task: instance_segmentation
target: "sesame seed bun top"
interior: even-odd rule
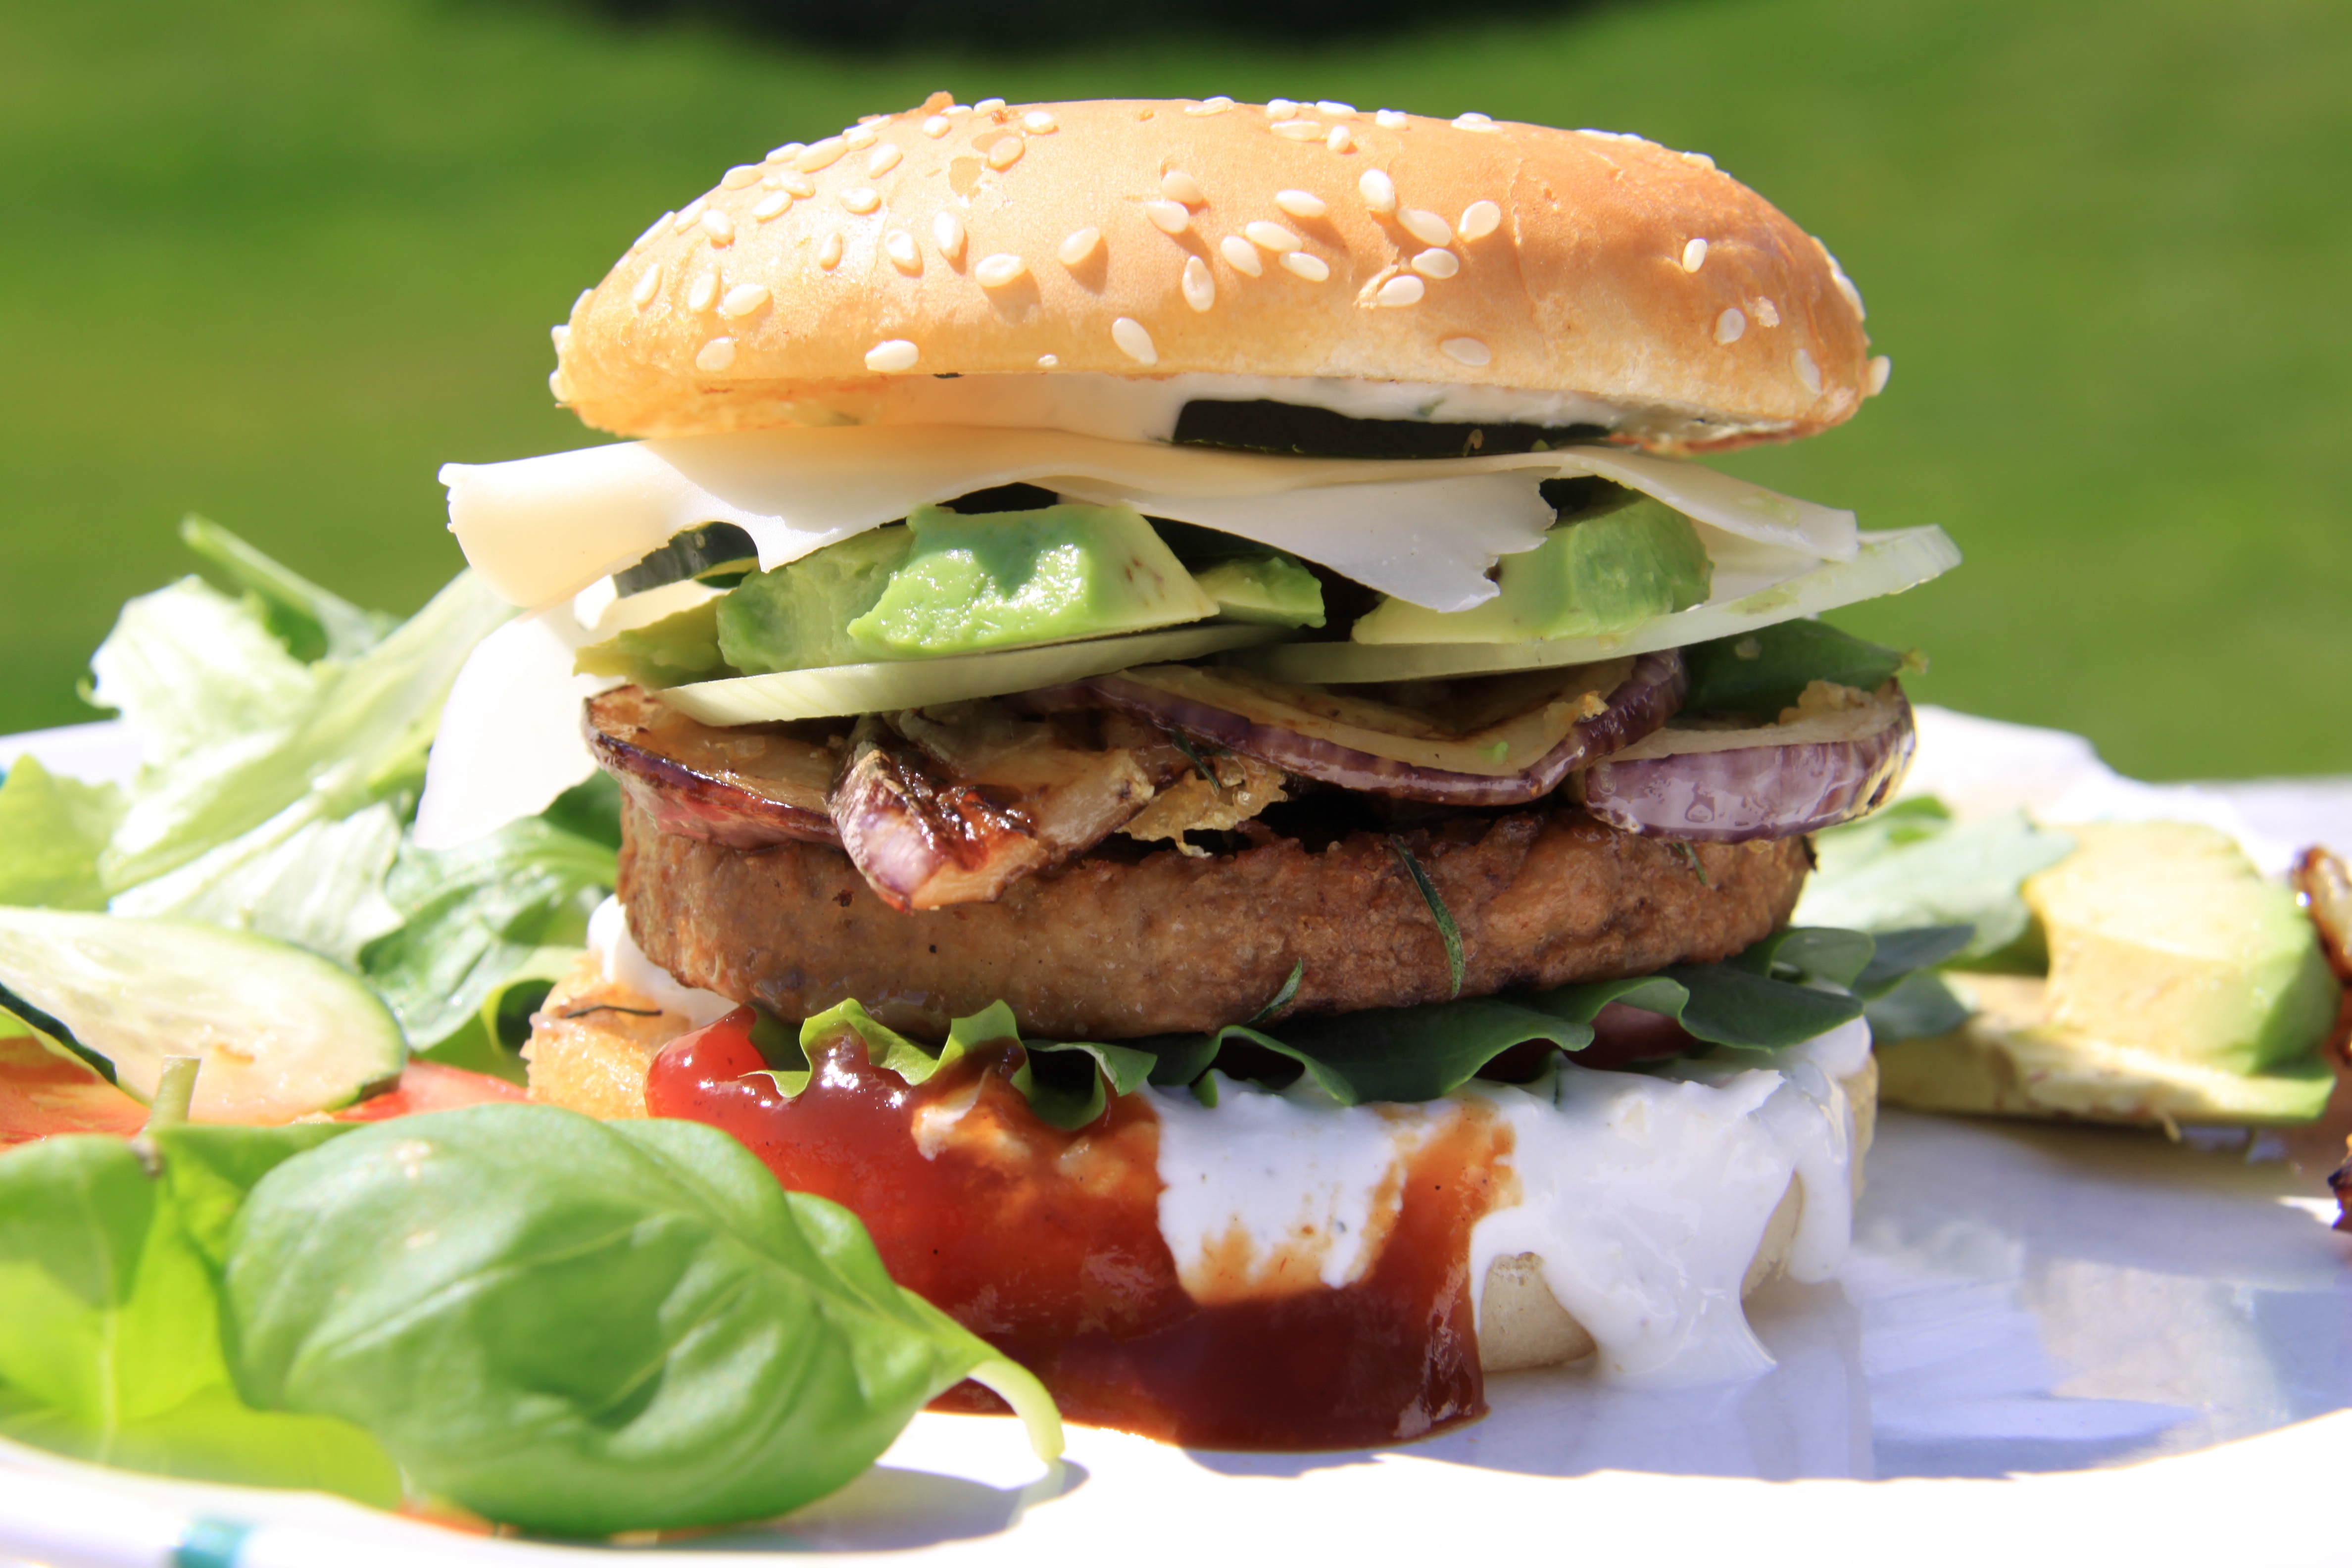
[[[1465,384],[1581,395],[1623,411],[1617,437],[1664,450],[1795,438],[1842,422],[1885,380],[1885,362],[1868,359],[1860,299],[1822,245],[1706,159],[1629,137],[1486,121],[1360,113],[1344,105],[1117,100],[965,108],[944,96],[728,171],[719,186],[656,222],[579,303],[560,339],[556,394],[591,425],[629,436],[685,436],[823,420],[827,399],[888,377],[1097,372],[1133,377],[1192,373]]]

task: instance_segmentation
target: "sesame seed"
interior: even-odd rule
[[[729,168],[722,176],[720,183],[721,187],[728,190],[742,189],[757,183],[761,176],[762,171],[758,165],[740,165]]]
[[[1472,203],[1465,209],[1457,226],[1458,237],[1465,241],[1475,241],[1494,233],[1500,226],[1503,214],[1499,205],[1488,200],[1480,200]]]
[[[550,373],[549,379],[550,393],[560,406],[568,401],[562,381],[561,368]]]
[[[1061,241],[1056,251],[1057,258],[1065,267],[1073,268],[1079,266],[1095,253],[1102,239],[1099,229],[1089,226],[1073,232]]]
[[[1206,205],[1208,198],[1202,187],[1193,176],[1181,171],[1171,171],[1162,175],[1160,186],[1163,196],[1191,208]]]
[[[845,149],[850,151],[859,151],[874,145],[877,139],[877,133],[871,128],[861,126],[845,129],[841,137],[841,141]]]
[[[839,264],[844,249],[843,237],[837,232],[827,234],[820,243],[817,258],[819,268],[829,271]]]
[[[1759,297],[1749,301],[1750,312],[1757,322],[1766,328],[1778,327],[1780,319],[1775,302],[1768,298]]]
[[[1425,292],[1425,285],[1421,278],[1407,273],[1391,277],[1381,285],[1374,297],[1377,303],[1386,307],[1402,307],[1412,305],[1421,301]]]
[[[885,237],[884,250],[894,265],[903,272],[912,275],[920,273],[922,263],[919,249],[914,237],[903,230],[892,230]]]
[[[576,316],[593,297],[595,290],[592,288],[583,289],[576,297],[571,313]]]
[[[722,336],[711,339],[699,349],[695,359],[696,367],[702,372],[714,374],[724,372],[734,363],[737,354],[737,345],[732,338]]]
[[[698,197],[678,212],[672,221],[674,230],[681,232],[692,226],[698,220],[706,207],[706,198]]]
[[[858,186],[845,189],[840,192],[837,199],[844,209],[854,215],[863,216],[874,212],[880,205],[881,197],[870,187]]]
[[[794,142],[785,143],[771,150],[765,156],[766,163],[787,163],[796,158],[806,148],[804,143]]]
[[[1059,362],[1057,355],[1049,353],[1039,354],[1036,362],[1038,368],[1045,370],[1051,370],[1058,367]]]
[[[1190,213],[1181,202],[1163,199],[1148,200],[1142,204],[1142,211],[1153,225],[1171,236],[1181,235],[1190,226]]]
[[[991,168],[1000,171],[1008,167],[1022,157],[1025,145],[1024,142],[1015,134],[1003,137],[989,147],[985,154],[985,160]]]
[[[816,187],[814,180],[798,172],[792,172],[774,177],[777,186],[798,199],[806,199],[814,195]]]
[[[881,124],[887,122],[890,116],[880,113],[873,113],[859,116],[857,121],[860,126],[869,126]]]
[[[974,277],[983,288],[995,289],[1012,285],[1026,273],[1025,262],[1019,256],[1008,253],[995,253],[982,258],[974,268]]]
[[[1023,113],[1022,123],[1024,131],[1032,134],[1052,134],[1058,129],[1056,119],[1051,112],[1044,110],[1033,110]]]
[[[926,136],[935,140],[947,134],[952,127],[951,122],[940,115],[933,115],[921,121],[920,130]]]
[[[793,166],[803,173],[814,173],[829,166],[840,158],[846,150],[843,138],[837,136],[825,138],[803,149],[793,160]]]
[[[1696,152],[1683,152],[1679,156],[1686,163],[1704,169],[1712,170],[1716,167],[1715,162],[1709,155]]]
[[[763,196],[751,210],[753,219],[763,222],[772,219],[788,210],[794,199],[790,193],[779,190]]]
[[[1187,257],[1181,274],[1181,288],[1187,303],[1195,312],[1206,312],[1213,306],[1215,296],[1214,279],[1206,262],[1197,256]]]
[[[1483,367],[1491,362],[1491,352],[1479,339],[1467,337],[1457,337],[1442,341],[1440,346],[1443,352],[1458,362],[1472,367]]]
[[[1114,320],[1110,329],[1111,335],[1118,347],[1130,358],[1142,364],[1149,365],[1156,363],[1159,356],[1154,343],[1149,332],[1139,322],[1129,317],[1121,316]]]
[[[1727,345],[1738,340],[1746,331],[1747,321],[1745,314],[1735,306],[1723,310],[1717,319],[1714,335],[1717,342]]]
[[[1862,297],[1856,288],[1843,272],[1833,257],[1829,257],[1832,279],[1842,295],[1853,309],[1858,319],[1867,319]]]
[[[1301,243],[1301,237],[1281,225],[1265,220],[1255,220],[1244,225],[1244,233],[1252,243],[1268,251],[1285,251],[1296,249]]]
[[[719,306],[720,314],[730,319],[739,319],[754,314],[769,302],[771,292],[767,286],[757,284],[740,284],[727,290]]]
[[[1321,197],[1302,190],[1286,189],[1276,193],[1274,199],[1276,205],[1289,216],[1302,219],[1313,219],[1322,217],[1327,210],[1327,205]]]
[[[570,331],[568,324],[558,323],[550,328],[551,344],[556,353],[560,356]]]
[[[965,227],[958,217],[950,212],[941,211],[935,215],[932,225],[934,241],[942,255],[952,266],[964,253],[967,238]]]
[[[1295,141],[1320,141],[1324,134],[1324,128],[1318,121],[1302,119],[1280,121],[1269,127],[1275,134]]]
[[[1374,117],[1376,124],[1384,129],[1403,129],[1409,122],[1409,116],[1402,112],[1390,109],[1382,109],[1376,111]]]
[[[867,351],[864,361],[867,369],[877,373],[899,373],[913,369],[919,358],[919,345],[908,340],[884,340]]]
[[[1234,100],[1228,97],[1215,96],[1198,103],[1186,105],[1182,111],[1189,115],[1199,116],[1223,113],[1234,107]]]
[[[1327,149],[1337,155],[1352,152],[1354,145],[1352,134],[1345,125],[1332,126],[1325,139]]]
[[[1454,237],[1451,224],[1440,215],[1422,209],[1401,209],[1396,216],[1398,224],[1413,237],[1428,246],[1444,246],[1450,243]]]
[[[1252,277],[1262,276],[1264,268],[1256,248],[1241,236],[1227,235],[1219,241],[1218,248],[1227,262],[1238,271]]]
[[[1389,174],[1379,169],[1369,169],[1359,178],[1359,191],[1368,206],[1375,213],[1385,214],[1393,213],[1397,208],[1398,197],[1394,183]]]
[[[1891,359],[1885,355],[1874,356],[1868,363],[1866,376],[1866,395],[1875,396],[1885,391],[1891,374]]]
[[[699,225],[714,247],[723,247],[731,243],[735,233],[735,224],[728,213],[716,209],[709,209],[700,216]]]
[[[657,262],[645,269],[633,288],[631,295],[634,304],[640,309],[650,303],[660,287],[664,270],[662,265]]]
[[[1822,378],[1814,359],[1808,351],[1801,348],[1793,355],[1793,367],[1800,383],[1803,385],[1809,395],[1818,397],[1822,390]]]
[[[1006,100],[1001,98],[989,98],[977,100],[971,107],[974,111],[982,113],[992,113],[1006,107]]]
[[[1445,279],[1456,276],[1460,268],[1459,258],[1450,250],[1433,247],[1421,252],[1412,258],[1410,264],[1413,272],[1433,279]]]
[[[1454,118],[1451,122],[1454,129],[1475,132],[1490,132],[1495,129],[1494,122],[1488,115],[1474,111],[1467,111]]]
[[[895,143],[886,143],[874,149],[867,158],[866,170],[867,177],[877,177],[888,172],[899,163],[903,155],[901,151]]]
[[[688,301],[688,308],[697,312],[707,311],[714,307],[719,293],[720,280],[717,273],[713,271],[699,274],[689,288]]]
[[[1709,250],[1709,242],[1703,237],[1693,237],[1684,247],[1680,259],[1680,265],[1686,273],[1694,274],[1700,270],[1704,264]]]
[[[674,212],[665,212],[662,216],[655,220],[632,244],[630,248],[634,250],[652,238],[672,221],[676,216]]]
[[[1305,279],[1317,282],[1327,280],[1330,275],[1330,266],[1320,258],[1306,251],[1292,251],[1282,256],[1281,262],[1285,268]]]
[[[1270,119],[1286,120],[1295,115],[1300,106],[1295,100],[1277,98],[1267,100],[1266,111]]]
[[[1315,106],[1318,110],[1328,117],[1339,118],[1352,118],[1359,112],[1353,105],[1333,100],[1320,100]]]

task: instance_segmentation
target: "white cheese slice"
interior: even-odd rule
[[[516,819],[541,812],[566,790],[586,780],[596,768],[581,731],[582,703],[617,680],[572,674],[575,649],[591,637],[564,604],[503,625],[478,644],[455,679],[428,756],[425,782],[414,824],[415,841],[425,849],[446,849],[472,841]]]
[[[535,607],[575,594],[694,525],[723,521],[752,536],[764,570],[908,513],[914,507],[1006,483],[1031,482],[1078,499],[1127,501],[1150,514],[1198,523],[1284,548],[1387,594],[1440,610],[1467,608],[1496,592],[1486,574],[1499,556],[1534,548],[1554,516],[1537,492],[1541,479],[1591,473],[1633,487],[1731,536],[1824,560],[1851,560],[1858,545],[1853,514],[1788,498],[1697,465],[1601,447],[1431,461],[1298,458],[1121,441],[1043,430],[890,426],[841,428],[791,428],[608,446],[490,465],[446,465],[452,529],[475,568],[509,601]]]

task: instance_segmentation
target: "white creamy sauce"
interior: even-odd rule
[[[1148,514],[1194,522],[1287,550],[1395,597],[1439,610],[1469,608],[1497,592],[1487,574],[1501,556],[1535,548],[1555,518],[1537,489],[1549,477],[1595,474],[1649,494],[1726,536],[1816,560],[1851,561],[1860,546],[1853,514],[1783,496],[1700,465],[1596,445],[1443,460],[1369,460],[1276,457],[1034,430],[931,426],[873,426],[832,429],[790,428],[600,447],[499,464],[445,466],[452,528],[471,563],[499,593],[518,604],[538,606],[572,596],[694,525],[730,521],[751,535],[764,570],[906,515],[918,506],[1012,482],[1034,483],[1076,500],[1130,504]]]
[[[1710,1061],[1678,1062],[1655,1074],[1592,1071],[1566,1065],[1528,1087],[1476,1083],[1428,1105],[1341,1107],[1305,1080],[1278,1095],[1221,1079],[1221,1105],[1210,1110],[1181,1092],[1154,1092],[1160,1120],[1160,1228],[1187,1290],[1202,1301],[1249,1296],[1261,1278],[1277,1289],[1299,1288],[1303,1263],[1334,1289],[1363,1277],[1396,1218],[1403,1168],[1423,1142],[1475,1103],[1511,1128],[1517,1199],[1487,1214],[1472,1231],[1470,1274],[1477,1291],[1496,1258],[1533,1253],[1554,1296],[1594,1337],[1607,1375],[1653,1384],[1697,1383],[1757,1375],[1773,1365],[1743,1315],[1740,1287],[1772,1213],[1793,1176],[1803,1205],[1788,1272],[1801,1281],[1829,1279],[1851,1239],[1852,1110],[1838,1080],[1859,1071],[1869,1051],[1867,1026],[1858,1021],[1749,1066]]]
[[[608,896],[593,911],[588,924],[587,947],[597,959],[605,983],[625,985],[646,995],[665,1011],[684,1015],[693,1027],[700,1027],[734,1010],[739,1004],[718,994],[680,984],[643,952],[629,931],[625,907],[616,897]]]
[[[1459,424],[1517,424],[1556,428],[1591,425],[1612,430],[1627,422],[1627,409],[1575,394],[1487,386],[1326,377],[1284,377],[1191,373],[1155,377],[1130,377],[1095,373],[1056,373],[1034,374],[976,374],[950,377],[894,376],[813,396],[791,410],[798,422],[809,425],[944,425],[1045,429],[1136,442],[1171,440],[1183,405],[1193,401],[1270,401],[1326,410],[1351,418]]]

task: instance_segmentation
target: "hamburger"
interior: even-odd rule
[[[1867,1030],[1847,995],[1871,948],[1784,930],[1808,868],[1806,833],[1865,814],[1893,794],[1914,744],[1895,655],[1809,617],[1926,580],[1958,560],[1938,531],[1861,533],[1852,515],[1740,482],[1691,458],[1827,430],[1885,386],[1856,291],[1825,247],[1706,159],[1629,136],[1275,100],[960,104],[942,96],[727,170],[715,188],[655,222],[556,331],[555,396],[621,444],[445,472],[454,528],[475,570],[528,613],[483,644],[452,693],[417,823],[423,842],[458,844],[604,772],[622,792],[621,887],[593,925],[594,955],[549,994],[528,1047],[534,1096],[605,1115],[691,1115],[733,1131],[785,1182],[856,1209],[895,1275],[1040,1373],[1070,1415],[1192,1443],[1300,1448],[1409,1437],[1479,1413],[1484,1373],[1595,1355],[1620,1375],[1670,1380],[1743,1375],[1769,1365],[1738,1303],[1776,1272],[1824,1279],[1841,1254],[1874,1103]]]

